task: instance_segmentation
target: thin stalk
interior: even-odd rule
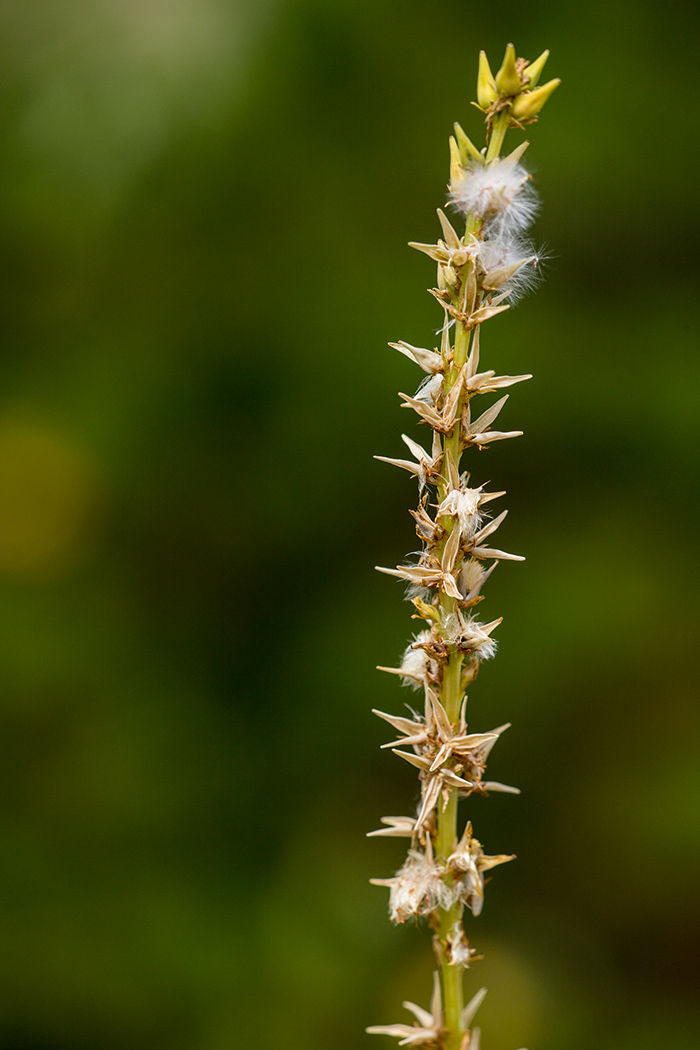
[[[466,362],[469,352],[471,332],[457,321],[456,328],[454,351],[454,361],[451,371],[449,387],[446,382],[446,393],[453,386],[459,372]],[[461,394],[459,399],[456,425],[451,433],[443,439],[443,447],[446,454],[449,449],[458,470],[462,451],[461,444],[461,412],[465,394]],[[464,270],[468,272],[472,265],[468,263]]]
[[[449,393],[461,368],[466,362],[469,352],[471,337],[471,331],[457,320],[456,326],[453,363],[445,379],[445,392]],[[497,159],[500,155],[510,120],[509,109],[500,112],[494,119],[486,157],[487,162]],[[461,452],[461,426],[459,422],[464,401],[465,394],[461,393],[459,400],[457,417],[458,421],[452,433],[444,438],[443,445],[446,453],[449,448],[458,469]],[[471,211],[466,217],[466,225],[463,243],[468,244],[471,236],[477,234],[481,223]],[[463,289],[466,286],[474,266],[470,260],[463,268],[460,275]]]
[[[462,1014],[464,1006],[463,971],[461,966],[450,965],[447,953],[442,952],[441,979],[443,994],[445,1031],[443,1037],[444,1050],[461,1050],[463,1043],[465,1030],[462,1023]],[[442,911],[440,915],[440,938],[444,941],[461,917],[461,905],[455,904],[451,909]]]
[[[441,953],[441,977],[446,1029],[444,1041],[444,1050],[459,1050],[463,1039],[464,1030],[461,1025],[461,1016],[464,1005],[463,978],[461,967],[451,966],[448,953],[444,949]],[[450,721],[457,722],[462,698],[462,667],[464,655],[455,650],[450,655],[444,667],[441,694],[441,701]],[[438,821],[435,848],[438,859],[445,860],[453,851],[457,843],[458,791],[450,790],[445,808],[438,807]],[[439,934],[442,944],[446,944],[448,934],[461,917],[462,907],[456,902],[450,909],[440,909],[440,923]],[[455,606],[455,601],[444,594],[441,604],[444,616],[451,613]]]
[[[443,998],[445,1031],[443,1038],[444,1050],[460,1050],[465,1032],[461,1021],[464,1005],[463,974],[461,967],[450,965],[449,953],[444,950],[450,932],[461,918],[462,906],[457,902],[448,909],[439,909],[439,935],[443,948],[440,954],[441,982]],[[436,855],[439,860],[446,861],[455,848],[457,842],[458,820],[458,792],[450,789],[444,809],[438,806],[437,832],[435,846]],[[441,694],[441,701],[450,721],[457,722],[462,700],[462,667],[464,655],[455,650],[450,655],[444,667]],[[453,611],[456,602],[444,594],[441,604],[443,615]],[[459,453],[456,458],[458,464]]]
[[[416,349],[415,363],[436,375],[430,405],[407,399],[434,432],[433,450],[439,443],[442,465],[437,476],[435,456],[417,452],[418,464],[386,460],[419,476],[421,505],[414,514],[422,544],[418,563],[380,571],[403,578],[429,596],[412,598],[418,615],[427,625],[405,652],[400,668],[383,668],[426,687],[426,715],[407,720],[375,712],[398,728],[414,752],[397,752],[420,767],[422,803],[416,818],[381,818],[387,827],[370,834],[410,836],[411,846],[405,863],[393,879],[371,880],[390,887],[390,915],[399,924],[412,917],[430,916],[440,973],[440,994],[434,996],[430,1014],[419,1010],[420,1023],[371,1026],[367,1032],[399,1036],[401,1043],[444,1050],[465,1050],[474,1042],[464,1025],[463,973],[474,953],[463,932],[462,917],[465,906],[478,914],[483,892],[483,872],[512,858],[504,855],[486,856],[468,825],[458,837],[458,799],[483,787],[481,779],[487,752],[467,734],[461,720],[465,691],[495,647],[488,636],[499,621],[483,625],[471,613],[488,572],[481,566],[485,559],[511,556],[479,546],[477,528],[488,535],[504,520],[502,514],[489,530],[481,530],[481,505],[503,493],[483,493],[483,486],[470,488],[468,475],[458,475],[465,437],[462,415],[469,419],[469,399],[530,377],[495,377],[493,372],[478,374],[475,356],[468,381],[462,382],[470,355],[474,354],[481,322],[499,312],[482,310],[491,300],[491,288],[514,288],[495,279],[498,269],[490,270],[489,251],[518,256],[518,245],[496,218],[512,206],[512,198],[523,192],[524,216],[531,210],[523,169],[498,163],[508,126],[532,123],[547,99],[514,75],[523,65],[510,45],[495,81],[485,56],[481,55],[477,96],[488,123],[486,151],[480,154],[457,124],[450,145],[450,199],[466,216],[462,238],[440,213],[444,239],[433,245],[411,243],[439,263],[437,287],[430,290],[446,309],[440,361]],[[443,507],[435,529],[428,510]],[[424,493],[433,484],[437,505]],[[495,431],[488,441],[510,436]],[[438,903],[453,900],[452,906],[440,908]],[[515,106],[521,124],[510,116]],[[498,81],[509,94],[499,94]],[[448,332],[454,326],[453,346]]]
[[[443,998],[445,1029],[443,1040],[444,1050],[461,1050],[465,1031],[462,1021],[462,1013],[464,1006],[463,972],[461,967],[450,964],[449,953],[444,950],[448,936],[462,917],[463,907],[458,902],[448,909],[439,909],[439,934],[443,947],[441,954],[441,981]],[[463,697],[462,682],[463,653],[453,652],[448,658],[443,674],[441,701],[450,721],[454,723],[458,719]],[[445,809],[438,809],[436,856],[444,861],[455,848],[458,835],[458,789],[450,789]],[[459,372],[468,359],[472,332],[458,320],[455,327],[454,360],[445,384],[447,393],[453,386]],[[486,157],[487,162],[496,159],[500,154],[510,119],[508,110],[503,110],[494,120]],[[461,439],[461,414],[465,396],[464,392],[460,397],[456,424],[452,432],[443,438],[444,453],[450,452],[459,471],[462,450]],[[478,221],[471,212],[466,219],[465,243],[478,228]],[[454,601],[443,594],[441,602],[443,615],[453,609]],[[468,261],[461,275],[464,288],[474,264]]]
[[[461,1019],[464,1006],[463,972],[461,967],[451,965],[449,953],[443,949],[440,954],[441,978],[445,1019],[444,1050],[460,1050],[463,1041],[464,1031]],[[457,824],[458,794],[456,790],[450,792],[445,809],[438,812],[438,825],[436,843],[436,852],[438,859],[446,860],[455,848],[457,837]],[[446,945],[448,936],[455,926],[461,919],[462,907],[458,902],[448,909],[440,909],[439,918],[439,935],[442,946]],[[454,654],[449,663],[453,663],[461,674],[461,654]],[[453,658],[460,655],[459,663]]]
[[[499,112],[494,118],[485,159],[487,163],[499,157],[510,119],[510,107]]]

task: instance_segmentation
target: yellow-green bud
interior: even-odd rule
[[[483,158],[475,145],[474,145],[458,123],[454,123],[455,134],[459,149],[461,161],[463,167],[469,167],[473,161],[483,164]]]
[[[477,99],[479,107],[484,110],[488,108],[491,103],[495,101],[498,96],[496,85],[485,51],[481,50],[479,57],[479,64],[477,86]]]
[[[514,46],[508,43],[502,65],[495,77],[495,81],[498,91],[501,96],[509,97],[518,94],[523,88],[517,68],[516,63],[516,55]]]
[[[558,78],[552,80],[530,92],[526,92],[518,96],[512,104],[511,113],[514,119],[522,122],[533,119],[537,116],[552,93],[562,81]]]
[[[421,618],[431,620],[439,624],[440,623],[440,619],[438,611],[435,606],[428,605],[422,598],[419,597],[411,599]]]
[[[550,53],[549,50],[545,50],[536,60],[526,66],[523,71],[523,76],[527,79],[529,88],[534,88],[537,84]]]
[[[514,164],[520,161],[521,157],[529,146],[529,141],[525,140],[502,160],[504,164]]]
[[[450,183],[454,185],[458,183],[462,177],[464,168],[462,166],[459,148],[454,136],[450,136],[449,142],[450,154]]]

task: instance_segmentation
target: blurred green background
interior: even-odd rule
[[[503,421],[526,435],[473,459],[474,480],[509,489],[502,546],[529,556],[524,566],[501,565],[488,585],[485,617],[504,615],[498,656],[470,693],[474,729],[514,722],[492,757],[491,776],[522,786],[523,795],[472,801],[470,813],[487,852],[517,852],[519,861],[495,872],[482,916],[467,930],[487,958],[468,974],[468,988],[491,987],[480,1016],[486,1050],[649,1050],[697,1047],[700,919],[700,756],[697,703],[699,474],[697,6],[682,0],[494,5],[435,0],[5,0],[0,7],[0,937],[0,1047],[4,1050],[323,1050],[395,1047],[395,1040],[364,1035],[364,1025],[406,1020],[401,999],[428,1003],[431,960],[426,931],[388,925],[385,893],[366,882],[399,866],[405,842],[364,838],[382,814],[409,812],[417,785],[410,769],[377,748],[388,736],[369,708],[397,710],[408,696],[373,666],[396,660],[413,628],[400,584],[372,572],[416,547],[409,514],[416,486],[370,456],[401,454],[400,430],[420,434],[395,397],[419,378],[387,340],[434,346],[433,265],[405,244],[434,239],[447,176],[447,137],[456,118],[481,142],[481,117],[471,106],[479,47],[497,63],[508,39],[529,59],[551,47],[548,74],[565,80],[528,136],[543,207],[535,235],[551,252],[546,284],[484,333],[487,367],[536,375],[513,395]]]

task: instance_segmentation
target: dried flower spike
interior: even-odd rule
[[[486,855],[468,820],[460,836],[458,829],[458,800],[493,791],[517,793],[517,788],[484,779],[487,760],[505,725],[486,732],[473,732],[466,722],[466,690],[475,679],[482,662],[494,656],[497,643],[492,636],[502,619],[477,620],[471,610],[483,599],[482,588],[498,562],[523,560],[489,544],[508,511],[491,516],[488,503],[506,493],[488,491],[459,468],[466,448],[488,449],[493,443],[521,435],[521,431],[492,429],[509,395],[478,411],[471,401],[531,378],[529,374],[502,376],[481,367],[481,326],[511,307],[539,279],[538,253],[526,236],[539,206],[530,176],[522,163],[527,141],[504,157],[500,156],[506,131],[533,122],[560,81],[536,86],[550,52],[546,51],[532,63],[518,57],[510,43],[495,77],[484,52],[480,54],[476,104],[486,115],[487,147],[480,152],[457,123],[450,144],[449,204],[464,221],[464,233],[458,233],[442,209],[437,209],[441,235],[434,244],[411,243],[437,264],[437,286],[429,290],[443,309],[440,348],[425,349],[403,341],[389,344],[420,368],[424,376],[414,395],[400,394],[402,404],[433,430],[432,440],[420,444],[405,434],[401,437],[412,458],[375,457],[412,475],[418,480],[419,504],[412,513],[421,547],[416,560],[380,571],[405,581],[417,617],[425,623],[406,648],[398,667],[381,667],[423,695],[422,711],[401,715],[375,711],[399,736],[383,745],[416,769],[421,793],[414,816],[384,817],[372,836],[409,838],[408,858],[394,876],[371,881],[390,890],[389,913],[395,924],[425,918],[433,931],[437,964],[430,1010],[405,1002],[414,1022],[369,1027],[367,1032],[394,1036],[402,1046],[449,1050],[479,1050],[480,1030],[470,1025],[486,989],[463,1004],[463,974],[478,957],[464,929],[465,909],[478,917],[484,904],[485,872],[514,858],[507,854]]]

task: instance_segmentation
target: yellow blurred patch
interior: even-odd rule
[[[94,474],[86,452],[65,435],[40,422],[7,420],[0,423],[0,574],[17,578],[44,579],[63,575],[75,562],[84,546],[88,522],[95,506]]]

